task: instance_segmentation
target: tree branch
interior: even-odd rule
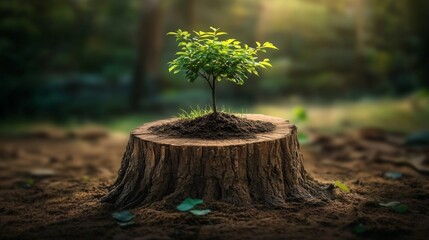
[[[199,72],[198,74],[203,78],[206,80],[209,85],[212,90],[213,88],[213,86],[210,81],[208,76],[206,74]]]

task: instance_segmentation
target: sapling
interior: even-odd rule
[[[219,28],[210,27],[211,31],[207,32],[199,31],[193,31],[193,34],[179,29],[175,32],[170,32],[166,34],[175,36],[181,50],[175,54],[178,56],[169,63],[169,72],[176,74],[184,71],[186,79],[190,82],[194,82],[199,77],[205,80],[210,87],[212,96],[212,109],[214,114],[217,114],[216,97],[216,81],[228,80],[241,86],[250,74],[259,75],[257,70],[263,68],[272,67],[268,58],[259,61],[258,57],[259,53],[264,52],[268,49],[279,49],[269,42],[260,43],[256,41],[256,47],[251,47],[235,39],[220,40],[220,36],[228,34],[219,30]]]

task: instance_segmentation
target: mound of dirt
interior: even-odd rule
[[[204,116],[189,120],[183,119],[149,128],[155,135],[185,138],[212,139],[229,139],[236,138],[243,139],[254,138],[256,134],[269,132],[275,130],[275,125],[269,122],[251,120],[233,115],[224,113],[212,114],[204,115]]]

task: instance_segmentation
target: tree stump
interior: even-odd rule
[[[116,181],[112,185],[108,194],[102,198],[103,202],[112,203],[117,209],[126,209],[142,205],[150,204],[161,200],[173,203],[180,201],[187,197],[202,198],[207,202],[216,201],[221,201],[238,205],[261,204],[271,206],[284,206],[289,198],[318,199],[329,199],[329,193],[305,171],[297,137],[297,127],[284,119],[256,114],[248,114],[244,117],[253,120],[258,120],[272,122],[277,127],[274,131],[262,134],[257,134],[255,138],[245,139],[211,140],[161,137],[152,134],[148,129],[153,126],[169,122],[176,119],[169,119],[148,123],[134,130],[131,134]]]

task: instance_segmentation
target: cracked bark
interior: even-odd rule
[[[103,197],[101,201],[113,204],[115,208],[122,209],[132,208],[141,205],[147,205],[161,200],[172,203],[179,201],[187,197],[202,198],[207,202],[216,201],[222,201],[242,206],[246,205],[259,204],[278,207],[283,206],[291,199],[316,200],[330,199],[330,193],[325,189],[305,171],[297,137],[297,129],[294,125],[283,119],[261,115],[249,114],[244,117],[255,120],[270,121],[276,125],[276,129],[269,133],[259,134],[253,139],[212,140],[192,139],[175,139],[153,135],[147,128],[170,121],[171,119],[153,122],[143,125],[132,132],[116,180],[107,195]]]

